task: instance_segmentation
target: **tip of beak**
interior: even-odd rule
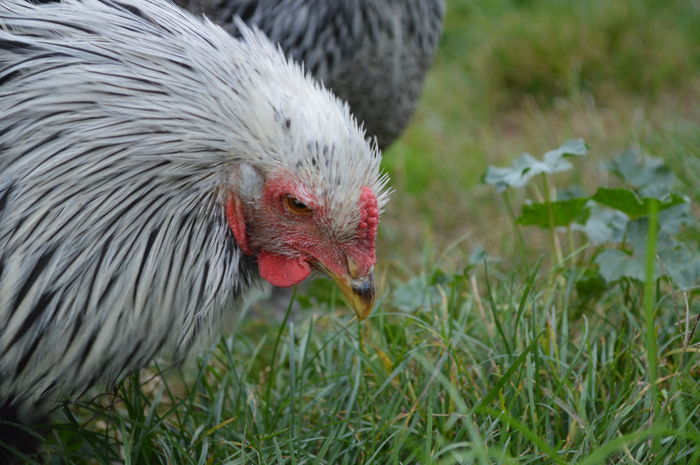
[[[353,293],[356,298],[356,304],[353,306],[356,314],[359,320],[363,320],[367,318],[373,309],[375,297],[375,288],[373,272],[370,272],[365,278],[353,280],[351,284],[351,288]]]
[[[357,318],[361,321],[367,318],[371,313],[374,305],[375,297],[375,288],[373,271],[362,278],[353,279],[347,276],[341,276],[331,275],[338,285],[349,304],[355,312]]]

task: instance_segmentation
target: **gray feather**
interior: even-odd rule
[[[287,55],[303,63],[310,72],[349,104],[354,114],[365,126],[369,134],[375,135],[381,148],[389,146],[401,133],[409,122],[422,88],[426,73],[432,63],[441,32],[445,0],[175,0],[176,3],[194,12],[203,14],[233,34],[237,34],[234,18],[239,15],[248,25],[255,25],[281,46]]]

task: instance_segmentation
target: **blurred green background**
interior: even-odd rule
[[[647,0],[448,0],[444,34],[435,63],[427,81],[417,113],[405,135],[385,153],[385,164],[396,190],[383,218],[380,258],[409,273],[420,267],[424,248],[460,267],[477,244],[483,245],[489,253],[505,257],[513,253],[513,231],[501,199],[490,186],[482,185],[480,180],[488,165],[505,165],[525,150],[537,156],[571,138],[584,138],[591,147],[590,156],[578,163],[570,181],[584,187],[611,184],[598,169],[598,164],[629,148],[665,158],[680,176],[686,193],[698,200],[700,177],[700,0],[651,1]],[[514,199],[525,193],[513,192]]]

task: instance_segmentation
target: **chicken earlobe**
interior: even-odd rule
[[[229,226],[239,247],[244,254],[249,256],[254,254],[250,247],[246,230],[245,216],[242,202],[236,195],[231,193],[226,202],[226,218]]]

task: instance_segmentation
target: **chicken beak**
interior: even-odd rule
[[[344,296],[356,314],[357,318],[361,321],[366,319],[372,311],[375,298],[375,288],[373,271],[371,271],[366,276],[354,279],[348,275],[338,275],[331,273],[332,279],[336,282]]]

